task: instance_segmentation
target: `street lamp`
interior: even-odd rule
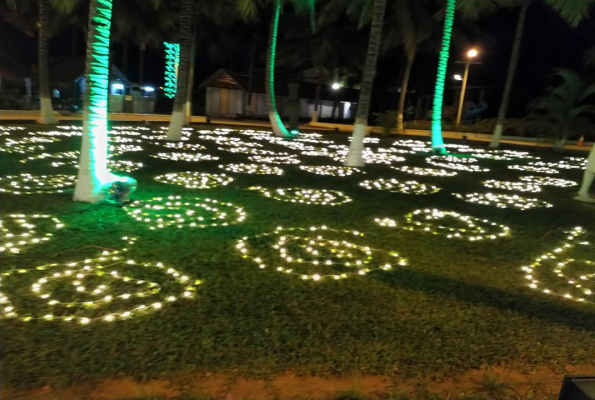
[[[339,90],[340,88],[340,84],[338,82],[334,82],[331,87],[334,90]]]
[[[465,69],[464,74],[462,78],[462,85],[457,115],[456,122],[456,126],[460,125],[461,121],[463,108],[464,104],[466,88],[471,60],[478,55],[478,51],[475,49],[470,49],[467,53],[467,60],[463,63],[465,63]],[[455,75],[455,80],[461,80],[460,75]]]
[[[454,79],[458,81],[462,81],[463,79],[461,75],[459,74],[455,74],[454,77]]]

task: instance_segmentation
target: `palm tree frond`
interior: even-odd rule
[[[544,0],[551,7],[564,19],[573,27],[577,27],[580,22],[588,17],[590,5],[592,5],[595,1],[593,0]]]

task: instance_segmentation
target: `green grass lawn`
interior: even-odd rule
[[[406,174],[382,165],[368,165],[364,172],[345,177],[319,176],[300,170],[298,165],[276,165],[286,172],[281,176],[232,173],[218,169],[219,164],[246,162],[248,156],[218,150],[215,141],[203,139],[195,132],[190,143],[200,143],[221,160],[192,162],[160,160],[149,155],[169,150],[150,143],[142,144],[144,151],[125,153],[115,158],[143,162],[145,167],[130,174],[140,183],[133,199],[173,196],[208,198],[241,206],[248,215],[244,222],[228,226],[179,229],[173,226],[152,230],[116,206],[73,203],[71,194],[18,195],[0,194],[1,214],[52,214],[65,224],[49,241],[23,248],[21,254],[0,253],[1,272],[93,258],[104,248],[122,249],[124,236],[139,238],[124,256],[140,262],[161,263],[202,282],[193,298],[163,304],[163,308],[112,322],[94,321],[88,324],[37,319],[25,322],[18,318],[1,319],[2,384],[15,388],[35,388],[47,385],[66,385],[109,377],[158,378],[183,378],[210,371],[265,377],[291,370],[299,374],[342,375],[353,373],[416,376],[427,374],[447,375],[488,364],[521,369],[537,365],[556,366],[592,363],[595,338],[595,310],[592,300],[581,303],[531,290],[521,267],[561,245],[568,229],[580,225],[588,231],[582,240],[595,240],[595,208],[571,201],[576,189],[544,186],[541,193],[521,193],[492,189],[488,191],[538,198],[552,203],[555,207],[526,210],[503,209],[461,201],[451,193],[488,192],[481,182],[487,179],[512,180],[531,173],[507,169],[507,164],[525,164],[530,160],[508,161],[478,160],[489,172],[460,172],[455,177],[424,177]],[[235,246],[239,239],[274,231],[277,226],[306,228],[323,225],[336,230],[358,230],[364,237],[334,232],[336,240],[347,240],[379,250],[378,259],[385,259],[393,251],[408,260],[407,265],[337,280],[331,278],[316,282],[276,271],[273,267],[261,270],[255,262],[242,258]],[[400,223],[406,213],[422,208],[435,208],[483,218],[510,227],[511,237],[480,241],[457,240],[421,232],[379,226],[373,219],[388,217]],[[244,190],[254,185],[270,189],[295,187],[340,190],[354,201],[335,206],[294,204],[264,197],[259,191]],[[31,287],[45,272],[36,271],[2,277],[1,289],[21,315],[43,316],[47,311],[42,299],[32,296]],[[223,172],[235,179],[227,185],[204,190],[192,190],[156,182],[154,176],[178,171]],[[0,175],[74,173],[72,167],[51,168],[47,159],[21,163],[29,154],[0,153]],[[420,196],[363,189],[358,182],[380,178],[413,180],[442,187],[442,192]],[[326,157],[303,156],[295,150],[233,134],[243,140],[265,144],[261,149],[296,154],[303,165],[342,165]],[[251,252],[265,260],[280,260],[267,239],[250,240]],[[74,137],[46,145],[50,152],[77,150],[81,139]],[[119,269],[161,282],[164,273],[125,265]],[[550,270],[540,271],[540,283],[562,291],[564,286]],[[431,167],[421,153],[404,155],[406,162],[392,165]],[[60,299],[78,300],[68,285],[56,283],[51,287]],[[593,274],[592,265],[568,265],[568,275]],[[595,261],[593,247],[583,246],[572,257]],[[580,181],[582,170],[563,170],[555,177]],[[324,136],[338,144],[348,144],[346,135]],[[369,144],[368,148],[390,147],[395,139],[382,139],[380,144]],[[560,159],[548,153],[538,153],[544,162]],[[299,274],[316,273],[311,267],[299,266]],[[26,136],[26,131],[10,134],[12,139]],[[105,306],[118,312],[119,302]],[[303,143],[324,148],[330,144]],[[89,314],[100,315],[100,310],[90,309]],[[164,284],[163,291],[177,289]]]

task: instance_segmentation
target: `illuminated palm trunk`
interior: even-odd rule
[[[442,122],[443,102],[445,83],[451,38],[455,14],[456,0],[447,0],[445,20],[441,49],[439,59],[436,81],[433,104],[432,115],[432,148],[435,153],[442,154],[446,154],[446,149],[443,141],[442,132]]]
[[[408,85],[411,73],[412,68],[415,58],[416,51],[415,50],[406,55],[406,65],[402,80],[401,87],[401,92],[399,98],[397,113],[397,126],[396,130],[397,134],[405,134],[404,119],[404,115]]]
[[[74,194],[74,200],[95,203],[103,199],[102,186],[109,182],[111,175],[107,169],[108,144],[107,137],[107,118],[109,71],[109,49],[112,12],[112,0],[91,0],[90,4],[86,59],[84,104],[83,113],[83,130],[79,172]]]
[[[49,75],[49,52],[48,45],[49,11],[49,0],[39,0],[38,48],[39,82],[40,112],[40,119],[37,121],[42,124],[56,124],[57,120],[54,114],[50,92]]]
[[[383,25],[386,6],[386,0],[374,0],[373,13],[363,77],[360,89],[357,107],[357,111],[351,143],[345,164],[347,166],[356,167],[364,165],[363,155],[364,145],[364,140],[367,130],[368,117],[378,56],[382,35]]]
[[[182,130],[187,121],[185,108],[187,100],[189,71],[191,39],[193,4],[193,0],[182,0],[182,7],[180,19],[180,28],[179,32],[180,48],[180,56],[178,70],[176,98],[175,97],[171,119],[167,135],[167,140],[180,140],[182,137]]]
[[[282,0],[275,0],[273,15],[271,17],[267,63],[265,82],[265,88],[269,119],[272,127],[273,132],[276,136],[285,137],[289,137],[293,136],[285,127],[278,112],[276,103],[274,81],[274,75],[277,39],[278,27],[282,2]]]

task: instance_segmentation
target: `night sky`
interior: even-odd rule
[[[537,1],[529,8],[519,66],[513,90],[509,115],[515,117],[522,117],[530,100],[539,95],[546,85],[548,72],[557,67],[571,68],[590,73],[581,65],[583,52],[595,44],[595,40],[590,37],[591,31],[595,31],[595,20],[587,20],[576,29],[572,29],[554,12]],[[482,51],[478,59],[483,64],[472,66],[468,85],[486,87],[486,100],[490,107],[485,116],[494,117],[498,107],[506,73],[518,13],[518,9],[501,11],[478,22],[479,32],[470,35],[467,43],[453,42],[451,50],[451,62],[449,67],[447,87],[453,88],[457,84],[452,78],[453,74],[462,72],[462,66],[454,64],[454,60],[462,60],[467,49],[474,45]],[[374,108],[393,109],[394,88],[397,84],[402,58],[401,50],[390,53],[378,62]],[[232,44],[237,38],[236,51],[227,51],[220,60],[213,62],[199,52],[197,63],[196,78],[197,84],[201,82],[219,67],[237,70],[248,70],[249,46],[242,45],[242,32],[234,29],[235,38],[231,38]],[[30,64],[35,64],[36,48],[36,39],[27,37],[0,19],[1,50],[13,56],[16,50],[19,59]],[[437,54],[423,53],[417,57],[409,88],[420,94],[431,95],[437,63]],[[163,49],[149,49],[146,53],[146,81],[159,86],[163,84]],[[68,30],[51,40],[51,58],[72,54],[73,42],[72,38],[73,30]],[[268,22],[265,15],[257,29],[263,33],[258,47],[260,55],[257,60],[257,68],[262,71],[264,67]],[[137,77],[137,49],[132,46],[129,57],[129,78],[134,81]],[[79,56],[84,54],[84,38],[82,32],[77,32],[74,48]],[[112,51],[116,65],[121,64],[121,45],[113,44]],[[283,18],[280,25],[280,36],[283,37]],[[360,33],[365,37],[369,33],[366,27]],[[251,34],[246,27],[246,36]]]

